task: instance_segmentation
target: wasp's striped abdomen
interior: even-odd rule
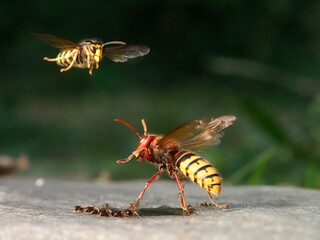
[[[73,59],[73,55],[75,54],[72,54],[74,50],[72,49],[70,50],[65,50],[60,52],[57,57],[60,58],[60,57],[62,58],[57,61],[58,66],[59,65],[65,67],[69,66]]]
[[[60,66],[64,67],[68,67],[73,61],[74,57],[76,57],[76,58],[72,66],[75,67],[82,68],[86,68],[87,66],[87,56],[82,49],[80,52],[76,49],[71,49],[69,50],[64,50],[59,53],[57,57],[62,59],[57,60],[57,64]],[[89,64],[93,64],[93,61],[92,63]]]
[[[221,179],[216,168],[215,168],[207,161],[202,158],[198,155],[189,151],[180,151],[174,155],[175,160],[175,165],[179,168],[182,173],[190,178],[193,182],[197,183],[200,187],[204,188],[208,191],[213,193],[218,196],[220,192],[221,186]]]

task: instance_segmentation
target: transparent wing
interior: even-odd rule
[[[64,38],[49,34],[39,33],[33,33],[34,36],[51,46],[61,49],[66,49],[78,47],[79,45],[72,42]]]
[[[104,56],[108,57],[110,59],[115,62],[125,62],[129,59],[143,56],[149,53],[150,49],[149,47],[142,45],[122,45],[120,46],[104,47]]]
[[[189,149],[196,149],[204,147],[210,145],[216,145],[220,143],[220,139],[223,135],[222,130],[227,127],[233,124],[236,119],[236,117],[232,115],[226,115],[218,118],[204,118],[195,120],[187,123],[177,128],[170,132],[161,139],[159,140],[159,144],[164,147],[177,147]]]

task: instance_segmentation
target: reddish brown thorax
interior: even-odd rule
[[[146,135],[139,141],[137,150],[135,151],[139,152],[135,155],[140,162],[144,157],[148,162],[153,163],[163,163],[162,158],[165,153],[166,155],[167,161],[171,163],[172,164],[174,164],[175,160],[174,159],[174,155],[178,150],[178,149],[175,145],[171,148],[166,149],[166,152],[159,144],[159,140],[163,137],[159,135]]]

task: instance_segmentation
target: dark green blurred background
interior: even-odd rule
[[[0,133],[0,154],[16,157],[21,153],[28,154],[31,163],[29,169],[18,174],[25,176],[76,179],[98,179],[101,174],[109,175],[114,180],[150,177],[156,170],[153,166],[133,161],[123,165],[116,164],[116,160],[127,157],[134,150],[139,139],[129,128],[113,121],[114,117],[126,120],[142,133],[141,119],[145,118],[150,132],[164,134],[183,123],[196,118],[234,114],[239,118],[234,125],[226,130],[220,146],[202,150],[200,154],[218,168],[226,183],[237,184],[286,184],[307,187],[320,188],[320,166],[319,162],[320,132],[320,80],[320,24],[320,1],[245,1],[225,0],[179,1],[125,0],[103,1],[69,1],[65,0],[47,1],[38,0],[0,3],[1,28]],[[42,60],[44,56],[55,57],[59,51],[32,37],[31,32],[45,32],[59,35],[76,42],[86,38],[98,38],[104,41],[120,40],[129,43],[146,44],[152,49],[148,56],[123,63],[114,63],[105,58],[98,69],[90,77],[88,70],[74,69],[61,74],[57,65]]]

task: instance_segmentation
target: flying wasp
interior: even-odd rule
[[[171,178],[175,178],[180,192],[180,202],[182,209],[186,211],[190,215],[195,214],[189,209],[189,205],[186,202],[184,191],[184,184],[181,184],[179,177],[181,174],[188,177],[192,181],[196,183],[207,191],[210,199],[214,205],[220,208],[227,208],[229,205],[219,205],[213,198],[211,194],[212,193],[219,197],[221,186],[221,178],[217,170],[209,162],[190,150],[195,150],[207,146],[218,144],[223,134],[221,130],[233,124],[237,117],[230,115],[227,115],[216,118],[203,118],[194,120],[183,125],[175,129],[164,136],[152,134],[148,134],[146,123],[142,119],[142,123],[144,130],[144,135],[140,135],[130,124],[122,120],[116,119],[114,120],[124,124],[133,130],[137,134],[140,139],[137,149],[128,157],[122,160],[118,160],[117,163],[124,163],[129,161],[135,156],[138,161],[145,160],[155,165],[160,170],[147,181],[136,202],[131,206],[130,211],[134,212],[148,186],[160,176],[165,170]]]
[[[44,60],[51,62],[56,62],[60,66],[65,67],[60,70],[60,72],[64,72],[68,70],[73,67],[82,68],[88,68],[91,75],[93,70],[94,66],[98,69],[99,63],[104,56],[110,59],[115,62],[125,62],[129,59],[143,56],[149,53],[150,50],[149,47],[142,45],[128,45],[124,42],[120,41],[115,41],[103,43],[99,42],[95,40],[84,40],[77,44],[63,38],[49,34],[34,33],[35,36],[43,41],[48,44],[56,48],[60,48],[60,52],[56,58],[50,58],[44,57]]]

